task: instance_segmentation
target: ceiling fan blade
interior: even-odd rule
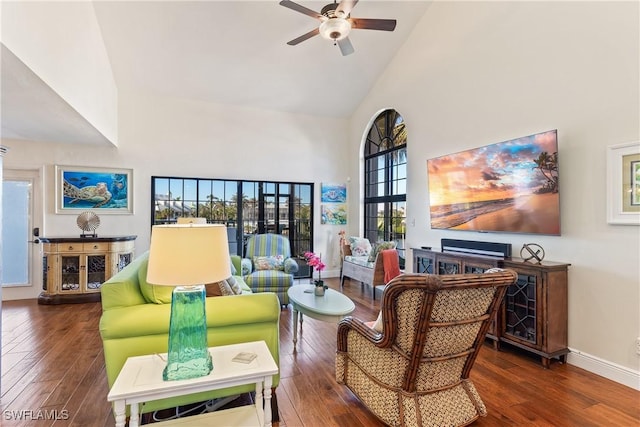
[[[281,0],[279,3],[280,5],[288,8],[311,17],[313,18],[320,19],[324,17],[321,14],[303,6],[293,2],[289,0]]]
[[[392,19],[377,19],[355,18],[350,18],[349,21],[351,22],[352,28],[361,29],[377,30],[390,31],[394,31],[396,24],[396,20]]]
[[[343,17],[347,17],[355,6],[358,1],[359,0],[342,0],[338,6],[336,10],[336,12],[343,12]]]
[[[286,43],[289,45],[293,46],[298,44],[314,36],[319,34],[319,28],[315,28],[307,33],[292,40]]]
[[[354,53],[354,49],[348,37],[346,37],[342,39],[337,41],[337,43],[340,49],[343,56],[346,56],[350,54]]]

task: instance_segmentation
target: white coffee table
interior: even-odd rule
[[[302,316],[303,314],[315,319],[333,323],[337,323],[343,318],[353,312],[355,308],[354,302],[341,293],[331,289],[325,289],[325,296],[315,296],[313,292],[314,285],[294,285],[288,289],[288,295],[293,308],[293,340],[294,346],[297,342],[298,328],[298,316],[302,327]]]
[[[164,381],[162,377],[163,370],[166,365],[166,354],[140,356],[128,358],[106,398],[114,404],[116,427],[124,427],[126,418],[126,406],[130,404],[130,427],[137,427],[139,423],[139,405],[144,402],[194,393],[247,384],[255,384],[255,405],[251,405],[153,424],[165,425],[198,426],[198,425],[271,426],[271,396],[272,376],[278,373],[278,368],[265,342],[251,342],[210,348],[214,369],[209,375],[193,379],[173,381]],[[256,353],[257,357],[248,364],[231,361],[240,352]]]

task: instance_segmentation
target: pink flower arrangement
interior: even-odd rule
[[[320,256],[312,252],[305,252],[304,255],[308,265],[315,269],[318,273],[318,279],[316,282],[316,286],[323,286],[323,283],[321,279],[321,271],[325,269],[326,265],[322,261]]]

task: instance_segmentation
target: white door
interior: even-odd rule
[[[4,169],[3,177],[2,205],[3,209],[2,222],[2,267],[0,281],[2,285],[2,300],[37,298],[42,289],[42,260],[41,247],[33,233],[34,228],[41,229],[43,221],[41,204],[42,196],[39,183],[40,179],[39,170],[18,170]]]

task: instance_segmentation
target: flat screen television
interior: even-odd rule
[[[558,156],[557,129],[439,157],[427,161],[431,229],[467,230],[483,232],[496,232],[553,235],[560,235],[560,211],[558,177]]]

